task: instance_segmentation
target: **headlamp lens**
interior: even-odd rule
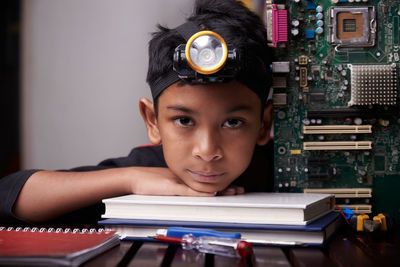
[[[213,32],[207,31],[203,31],[196,34],[190,38],[187,44],[186,49],[187,60],[190,66],[196,71],[202,74],[210,74],[214,73],[218,71],[222,68],[225,63],[227,56],[227,47],[225,41],[217,34]]]

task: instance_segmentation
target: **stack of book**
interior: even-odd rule
[[[145,239],[156,234],[157,230],[175,226],[195,228],[205,228],[217,230],[224,232],[240,232],[243,239],[255,244],[322,245],[327,241],[341,224],[341,215],[333,210],[334,196],[326,194],[280,193],[247,193],[242,195],[209,197],[156,196],[133,195],[104,199],[106,210],[102,220],[98,223],[108,229],[116,230],[123,239]]]

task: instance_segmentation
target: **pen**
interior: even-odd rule
[[[202,236],[196,237],[192,234],[184,234],[181,238],[177,237],[173,237],[162,235],[158,235],[151,238],[164,242],[179,244],[186,250],[196,250],[200,252],[225,256],[234,257],[240,257],[245,258],[253,254],[253,252],[251,243],[240,239],[230,238],[226,238],[211,236]]]
[[[194,237],[207,236],[226,238],[240,239],[242,235],[238,232],[234,233],[227,233],[214,230],[210,229],[200,228],[176,227],[170,227],[167,229],[159,229],[156,231],[156,235],[162,235],[170,237],[174,237],[181,238],[183,235],[188,234],[192,234]]]

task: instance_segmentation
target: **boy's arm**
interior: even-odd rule
[[[33,174],[27,181],[23,187],[14,205],[14,212],[17,217],[26,221],[37,222],[46,221],[75,210],[100,202],[102,199],[127,194],[180,195],[205,196],[212,196],[216,194],[199,192],[195,191],[179,181],[168,168],[144,167],[128,167],[124,168],[116,168],[96,171],[82,172],[70,172],[40,171]]]

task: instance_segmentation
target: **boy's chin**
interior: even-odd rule
[[[227,185],[222,185],[208,184],[196,183],[196,184],[189,185],[192,189],[200,192],[209,193],[215,193],[223,190],[229,186]]]

